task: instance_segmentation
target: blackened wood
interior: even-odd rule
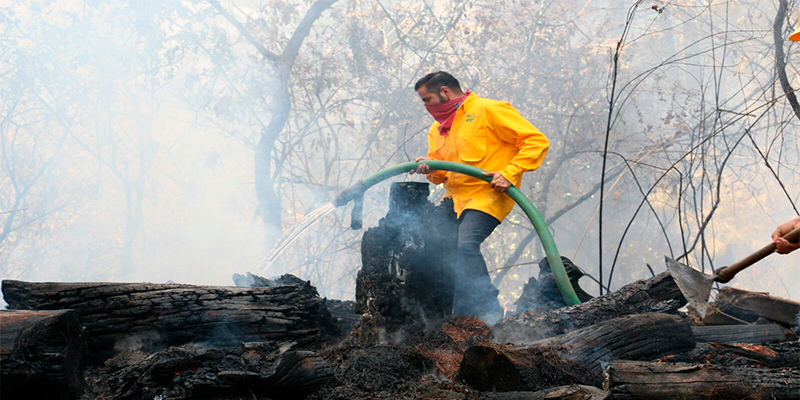
[[[595,387],[580,385],[570,385],[552,388],[534,392],[491,392],[483,393],[480,398],[482,400],[606,400],[610,398],[610,393]]]
[[[719,313],[728,318],[748,322],[755,322],[760,316],[787,326],[798,325],[797,316],[800,311],[800,302],[769,295],[765,293],[753,292],[734,288],[726,285],[718,293],[715,300],[713,313],[703,321],[707,324],[715,323],[714,313]]]
[[[544,258],[539,261],[539,271],[538,278],[531,277],[528,282],[524,285],[522,293],[519,298],[514,304],[516,314],[535,308],[549,310],[561,308],[567,305],[564,301],[562,296],[558,288],[547,258]],[[593,297],[587,293],[580,287],[579,282],[580,278],[584,276],[584,272],[569,259],[562,256],[561,258],[567,274],[572,286],[581,302],[590,301]]]
[[[553,310],[534,309],[503,319],[493,327],[492,333],[496,342],[528,342],[561,334],[624,315],[654,312],[661,313],[676,313],[679,308],[687,303],[668,271],[651,278],[631,283],[614,292],[593,299],[579,305]]]
[[[24,398],[74,398],[80,393],[82,386],[82,372],[84,352],[84,346],[77,318],[74,312],[68,310],[56,311],[33,311],[25,310],[15,311],[1,310],[0,315],[0,388],[0,397],[5,399]]]
[[[689,325],[679,317],[665,314],[642,314],[623,317],[603,322],[562,335],[522,345],[505,345],[486,343],[469,348],[465,353],[460,368],[461,375],[467,384],[479,390],[515,391],[524,390],[538,390],[555,386],[573,384],[583,384],[597,386],[602,382],[602,364],[615,360],[653,360],[665,355],[689,351],[696,345]]]
[[[698,342],[733,343],[764,343],[785,341],[786,337],[783,327],[776,324],[758,324],[754,325],[716,325],[692,326],[692,331],[695,337]]]
[[[352,336],[365,339],[377,337],[374,333],[378,330],[392,332],[412,323],[425,323],[438,320],[452,314],[454,281],[452,264],[457,243],[457,224],[451,201],[435,206],[427,200],[429,192],[428,183],[402,182],[393,184],[391,188],[389,211],[380,221],[378,226],[368,229],[363,235],[361,245],[362,267],[358,273],[356,284],[356,313],[365,316]]]
[[[252,398],[256,395],[274,398],[297,399],[307,395],[334,377],[333,370],[325,360],[311,351],[293,350],[284,351],[276,342],[246,343],[238,348],[216,349],[194,345],[176,346],[154,354],[140,362],[117,371],[108,382],[101,382],[91,391],[96,399],[151,399],[155,398],[174,399],[189,399],[202,398],[206,399],[229,398],[234,395]]]
[[[778,399],[796,400],[800,391],[800,369],[735,368],[704,364],[662,363],[624,361],[612,363],[606,370],[604,388],[610,391],[613,399],[641,399],[664,400],[681,399],[685,400]]]
[[[139,349],[147,352],[191,342],[207,342],[216,346],[237,345],[244,341],[291,340],[303,344],[309,344],[324,339],[336,326],[322,306],[322,299],[315,295],[310,285],[292,285],[257,288],[202,286],[177,284],[133,283],[41,283],[4,280],[2,290],[11,309],[73,309],[86,335],[91,356],[102,360],[111,356],[117,351]]]
[[[698,363],[720,365],[730,367],[745,367],[796,368],[800,369],[800,341],[785,342],[764,344],[733,343],[729,344],[709,343],[698,343],[695,348],[688,352],[663,357],[660,361]]]

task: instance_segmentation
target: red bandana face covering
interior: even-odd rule
[[[452,125],[457,109],[472,91],[467,90],[463,96],[440,103],[432,104],[425,104],[425,106],[428,111],[439,124],[438,128],[440,135],[447,136]]]

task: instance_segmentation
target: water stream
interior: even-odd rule
[[[259,275],[263,275],[273,262],[304,232],[313,224],[320,219],[331,212],[336,208],[331,201],[310,212],[301,219],[286,233],[281,237],[267,256],[261,260],[257,268]]]

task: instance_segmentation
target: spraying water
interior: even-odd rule
[[[267,256],[261,260],[258,266],[258,274],[262,275],[277,258],[305,231],[314,223],[331,212],[336,208],[331,201],[325,204],[309,213],[299,221],[285,234],[281,237]]]

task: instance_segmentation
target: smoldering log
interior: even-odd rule
[[[283,350],[280,344],[273,342],[250,342],[237,348],[217,349],[192,344],[173,347],[154,354],[139,362],[114,373],[110,381],[99,384],[92,392],[96,399],[151,399],[155,398],[184,399],[202,398],[206,399],[229,398],[234,395],[241,395],[250,398],[261,395],[271,398],[295,399],[304,397],[334,377],[334,372],[327,362],[318,355],[310,351],[289,349]]]
[[[692,330],[695,337],[698,342],[732,343],[764,343],[785,341],[786,337],[783,328],[778,324],[768,324],[746,325],[722,325],[692,326]]]
[[[704,321],[705,324],[725,324],[732,320],[739,322],[755,322],[761,317],[788,326],[798,325],[797,316],[800,312],[800,302],[769,295],[770,294],[755,292],[724,286],[718,293]]]
[[[391,332],[411,323],[438,320],[452,313],[454,281],[451,264],[457,243],[457,231],[456,216],[452,209],[452,203],[436,206],[428,201],[429,187],[427,183],[401,182],[391,185],[389,211],[377,226],[369,229],[363,234],[361,247],[362,267],[358,273],[356,285],[356,312],[366,316],[353,336],[366,340],[374,339],[372,332],[380,328]]]
[[[482,394],[480,400],[606,400],[610,398],[610,394],[608,392],[595,387],[580,385],[571,385],[552,388],[534,392],[490,392]]]
[[[677,316],[653,313],[627,316],[603,322],[562,335],[520,345],[505,345],[486,343],[469,348],[464,354],[459,373],[467,384],[479,390],[514,391],[525,390],[539,390],[559,385],[580,384],[599,386],[602,382],[602,364],[615,360],[653,360],[665,355],[689,351],[696,345],[689,325]]]
[[[8,399],[21,398],[45,398],[56,399],[77,397],[82,388],[82,372],[84,352],[84,346],[76,313],[68,310],[54,311],[33,311],[27,310],[15,311],[1,310],[0,315],[0,388],[0,397]]]
[[[139,348],[146,352],[191,342],[208,342],[217,346],[236,345],[244,341],[292,340],[302,344],[309,344],[322,340],[336,331],[336,326],[309,284],[277,286],[258,288],[199,286],[180,284],[131,283],[41,283],[4,280],[2,290],[11,309],[74,309],[86,337],[90,356],[100,359],[108,358],[117,350]]]
[[[800,370],[793,369],[736,368],[705,364],[663,363],[622,361],[612,363],[606,370],[604,388],[610,391],[613,399],[659,399],[670,400],[674,399],[695,400],[762,399],[766,400],[779,399],[796,400],[800,390]]]
[[[660,313],[676,313],[679,308],[687,303],[668,271],[649,279],[636,281],[616,291],[593,299],[578,305],[552,310],[534,309],[503,319],[491,329],[495,342],[528,342],[553,336],[592,325],[599,322],[626,315],[655,312]]]
[[[790,341],[760,345],[756,344],[740,343],[723,344],[715,343],[699,343],[691,351],[661,358],[659,361],[710,364],[732,367],[747,367],[792,368],[800,369],[800,342]]]

